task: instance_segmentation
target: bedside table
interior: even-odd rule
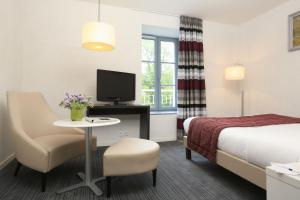
[[[267,184],[267,200],[299,200],[300,198],[300,176],[293,176],[284,174],[280,174],[273,170],[271,166],[266,168]],[[290,165],[293,165],[298,167],[296,168],[300,168],[300,162],[298,163],[294,163]]]

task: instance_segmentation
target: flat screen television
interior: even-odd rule
[[[111,71],[99,69],[97,71],[97,100],[100,101],[110,102],[114,102],[115,105],[120,103],[119,102],[131,101],[135,100],[135,93],[136,75],[131,73],[118,72],[114,71]]]

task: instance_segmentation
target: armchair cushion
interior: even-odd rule
[[[37,137],[33,140],[45,148],[45,150],[49,152],[49,162],[48,167],[49,165],[48,171],[49,171],[67,160],[71,159],[77,156],[82,155],[85,151],[85,135],[81,134],[75,134],[55,135],[50,135]],[[96,137],[93,137],[92,143],[92,147],[95,151],[96,147]]]

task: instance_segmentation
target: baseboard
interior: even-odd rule
[[[167,142],[176,141],[177,140],[175,136],[174,138],[167,137],[163,138],[152,138],[150,139],[156,142]]]
[[[101,140],[101,142],[98,142],[97,140],[97,146],[100,147],[110,146],[112,144],[118,142],[116,141],[107,141],[109,140],[105,141]]]
[[[13,153],[10,155],[5,159],[1,162],[0,163],[0,170],[1,170],[6,166],[12,161],[14,160],[15,156],[15,154]]]
[[[118,142],[114,140],[109,140],[105,141],[103,140],[98,140],[97,145],[98,146],[110,146],[112,144]],[[152,141],[159,142],[165,142],[176,141],[176,137],[174,138],[167,137],[163,138],[151,138]],[[102,142],[99,142],[100,141]]]

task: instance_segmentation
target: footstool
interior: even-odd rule
[[[124,176],[144,173],[147,172],[152,171],[153,177],[153,186],[156,187],[156,174],[159,161],[160,157],[160,146],[155,142],[148,140],[136,138],[126,138],[115,144],[107,148],[103,156],[103,174],[106,178],[107,188],[107,197],[110,197],[111,193],[111,178],[118,176]]]

